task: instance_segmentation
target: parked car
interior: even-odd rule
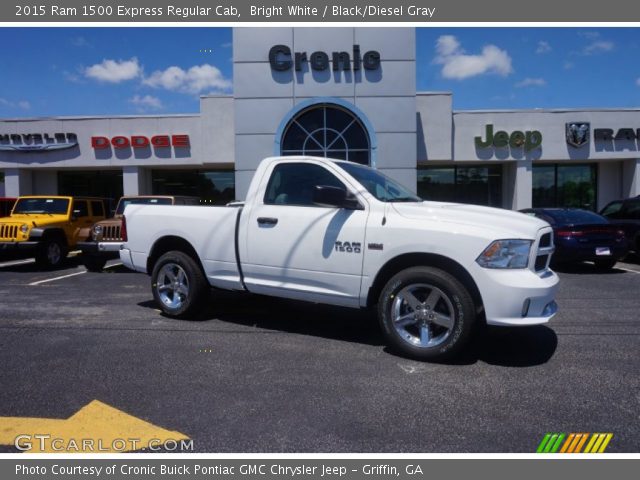
[[[640,254],[640,196],[630,198],[611,202],[602,209],[600,214],[607,218],[610,222],[623,230],[630,250],[633,250],[636,254]]]
[[[129,205],[124,212],[123,224],[127,233],[120,257],[126,267],[151,275],[151,290],[159,309],[172,318],[195,315],[212,287],[356,308],[377,307],[378,317],[387,343],[402,354],[424,360],[440,360],[458,354],[473,334],[474,326],[485,321],[491,325],[520,326],[546,323],[558,311],[554,299],[559,279],[548,266],[553,248],[551,227],[544,221],[502,209],[448,203],[426,202],[377,170],[358,164],[319,157],[272,157],[262,161],[255,172],[245,202],[221,207],[181,207]]]
[[[9,216],[14,205],[16,201],[16,198],[0,197],[0,217],[5,217]]]
[[[108,260],[118,258],[120,248],[123,242],[121,233],[122,215],[127,205],[135,204],[156,205],[199,205],[199,198],[190,196],[150,195],[148,196],[123,196],[119,201],[112,218],[102,220],[92,226],[89,237],[85,241],[79,242],[77,246],[82,252],[82,259],[87,270],[97,272],[101,271]]]
[[[56,267],[62,264],[70,250],[76,247],[78,241],[87,237],[91,226],[96,222],[105,218],[109,207],[108,199],[85,197],[50,196],[21,196],[17,200],[10,216],[0,219],[0,250],[6,252],[25,252],[34,256],[38,265],[42,267]]]
[[[548,222],[552,226],[554,233],[555,252],[552,258],[553,265],[592,261],[597,268],[605,270],[612,269],[618,260],[626,255],[628,251],[624,233],[618,226],[612,224],[604,217],[598,214],[587,210],[572,208],[531,208],[520,211],[537,217]]]

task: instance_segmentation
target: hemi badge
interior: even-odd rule
[[[383,244],[381,243],[369,243],[368,245],[368,249],[373,250],[383,250]]]

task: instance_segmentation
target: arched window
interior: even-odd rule
[[[343,159],[367,165],[370,165],[370,144],[369,137],[365,128],[357,116],[348,110],[339,106],[331,104],[317,104],[298,113],[285,127],[281,143],[281,155],[307,155]]]

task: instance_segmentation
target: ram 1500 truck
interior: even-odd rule
[[[424,201],[375,169],[345,161],[308,157],[274,157],[263,160],[255,173],[245,201],[222,207],[151,207],[133,204],[126,208],[123,223],[125,242],[119,254],[125,266],[151,275],[151,289],[156,302],[165,314],[172,317],[191,316],[200,307],[210,286],[312,302],[362,308],[377,306],[377,315],[388,344],[401,353],[421,360],[442,360],[459,352],[482,321],[492,325],[521,326],[545,323],[556,313],[555,295],[559,279],[548,265],[554,248],[552,228],[544,221],[516,212],[478,206]]]

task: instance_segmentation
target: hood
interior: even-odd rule
[[[109,226],[120,226],[122,222],[123,215],[114,215],[113,217],[96,222],[94,225]]]
[[[49,214],[14,214],[9,217],[0,218],[0,222],[17,224],[17,223],[30,225],[30,227],[34,227],[34,222],[36,227],[46,226],[52,224],[59,224],[67,219],[67,215]]]
[[[534,217],[518,212],[503,209],[464,204],[425,201],[421,203],[392,203],[393,207],[398,214],[406,218],[418,220],[425,220],[470,226],[495,232],[497,237],[508,238],[534,239],[541,228],[549,227],[549,223]]]

